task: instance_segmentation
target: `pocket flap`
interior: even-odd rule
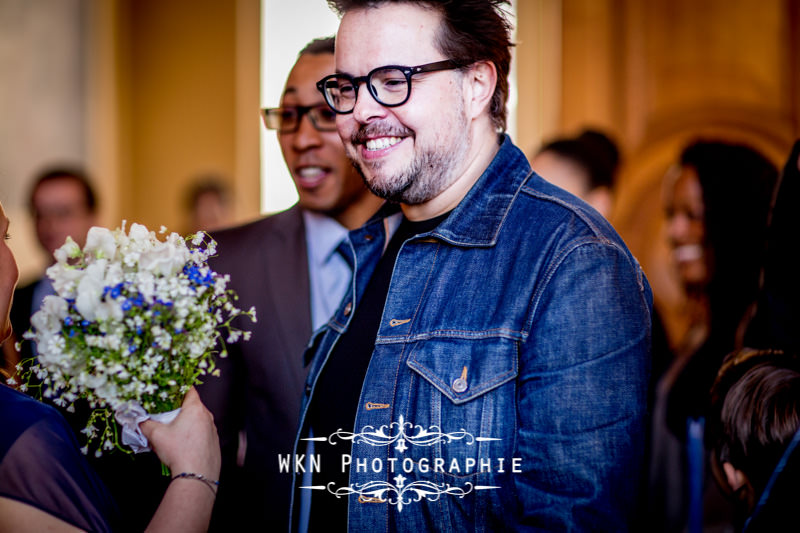
[[[516,341],[503,338],[473,339],[444,339],[438,338],[418,342],[409,355],[407,365],[449,398],[455,404],[465,403],[515,378],[518,373],[518,353]]]

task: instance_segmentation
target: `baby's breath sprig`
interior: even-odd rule
[[[142,225],[132,224],[127,233],[124,224],[117,230],[91,227],[83,250],[71,238],[55,252],[56,263],[47,270],[57,294],[46,297],[41,308],[31,319],[32,326],[23,338],[35,343],[37,356],[17,366],[23,388],[69,410],[79,400],[85,401],[91,410],[83,432],[86,438],[85,454],[93,447],[96,455],[121,446],[114,412],[133,400],[150,413],[166,412],[179,407],[186,392],[204,376],[218,374],[214,358],[227,356],[225,344],[249,339],[250,333],[234,326],[233,319],[245,316],[256,322],[255,308],[243,311],[234,305],[238,296],[227,287],[229,277],[215,272],[208,266],[208,258],[216,254],[216,243],[204,231],[185,238],[175,233],[167,234],[163,241]]]

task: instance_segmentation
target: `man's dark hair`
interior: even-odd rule
[[[34,198],[35,194],[41,185],[49,182],[61,180],[70,180],[78,184],[83,193],[86,207],[90,213],[96,213],[97,209],[97,204],[96,195],[87,174],[83,170],[76,168],[60,167],[47,170],[38,175],[33,184],[29,197],[29,209],[32,214],[35,208],[34,203]]]
[[[317,38],[308,43],[299,53],[298,57],[308,54],[312,55],[333,54],[335,47],[335,38],[332,36],[329,37]]]
[[[506,104],[509,92],[508,78],[511,58],[510,47],[513,46],[509,38],[511,27],[503,6],[510,3],[505,0],[328,0],[329,7],[341,16],[353,9],[372,8],[391,3],[411,3],[439,11],[442,16],[442,24],[436,39],[436,45],[445,57],[466,64],[470,64],[480,61],[491,61],[497,70],[497,82],[490,106],[490,116],[495,127],[499,130],[506,130]]]
[[[756,350],[747,348],[730,354],[725,358],[711,393],[712,401],[712,414],[709,435],[716,453],[715,459],[721,462],[728,462],[746,474],[757,494],[763,491],[771,474],[800,425],[800,360],[795,354],[776,350]]]

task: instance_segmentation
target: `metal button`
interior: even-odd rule
[[[372,242],[374,238],[375,237],[371,234],[365,234],[364,237],[365,241],[368,242]]]
[[[452,386],[453,391],[457,393],[461,393],[467,390],[468,386],[467,381],[460,377],[453,381]]]
[[[352,302],[348,302],[345,306],[344,311],[343,309],[344,316],[349,316],[352,310]]]

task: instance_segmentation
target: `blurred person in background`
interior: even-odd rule
[[[736,347],[741,321],[758,295],[760,270],[764,255],[768,218],[777,170],[763,155],[746,146],[715,141],[697,141],[684,148],[677,165],[665,177],[665,208],[667,235],[676,273],[686,295],[686,311],[690,316],[690,327],[675,349],[673,362],[657,385],[653,422],[650,491],[652,527],[666,531],[682,530],[688,523],[691,531],[703,525],[729,527],[732,521],[730,508],[707,478],[708,451],[703,447],[703,429],[709,406],[709,392],[725,355]]]
[[[212,231],[224,228],[232,223],[232,197],[230,188],[225,180],[220,176],[209,174],[196,177],[187,191],[185,205],[185,211],[187,215],[187,234],[191,234],[201,230]]]
[[[753,318],[748,322],[745,337],[745,345],[751,347],[778,348],[795,353],[800,353],[800,308],[797,304],[800,299],[800,279],[798,279],[795,259],[796,255],[797,230],[800,226],[800,211],[797,207],[800,200],[800,140],[797,140],[783,169],[777,189],[768,232],[767,249],[763,272],[763,285],[759,299],[753,310]]]
[[[334,38],[313,40],[301,52],[288,77],[279,108],[261,110],[266,128],[276,131],[281,150],[299,195],[299,203],[286,211],[244,225],[211,233],[218,244],[218,256],[209,262],[215,271],[232,276],[229,286],[239,294],[239,306],[256,306],[259,322],[247,328],[253,332],[250,342],[230,345],[228,358],[217,361],[222,376],[208,379],[198,391],[215,416],[223,451],[222,489],[212,521],[212,530],[227,531],[248,530],[283,531],[287,529],[291,474],[278,471],[278,456],[292,453],[307,369],[304,350],[312,332],[329,320],[347,290],[352,273],[351,266],[336,249],[347,239],[348,230],[359,228],[384,202],[370,193],[346,155],[335,127],[335,115],[316,88],[317,81],[334,70]]]
[[[600,131],[587,129],[575,137],[563,137],[548,142],[541,147],[531,162],[532,168],[547,180],[587,202],[608,220],[613,208],[613,189],[619,162],[619,151],[614,141],[608,136]]]
[[[97,223],[97,198],[90,180],[83,170],[75,168],[53,168],[41,173],[34,182],[29,196],[29,210],[34,221],[37,241],[49,259],[48,265],[54,263],[53,252],[65,242],[67,237],[71,237],[80,247],[84,246],[88,229]],[[23,343],[21,353],[16,354],[14,344],[30,326],[30,318],[39,308],[45,296],[55,293],[48,276],[44,276],[24,286],[17,288],[14,295],[14,304],[11,310],[11,319],[16,338],[4,344],[5,370],[11,374],[16,363],[34,355],[35,346],[31,343]]]
[[[723,491],[735,503],[738,514],[736,523],[737,529],[750,533],[796,530],[796,504],[800,491],[800,454],[797,450],[800,443],[800,360],[795,353],[777,350],[748,348],[731,353],[725,358],[711,393],[712,401],[709,434],[713,451],[712,470]]]

